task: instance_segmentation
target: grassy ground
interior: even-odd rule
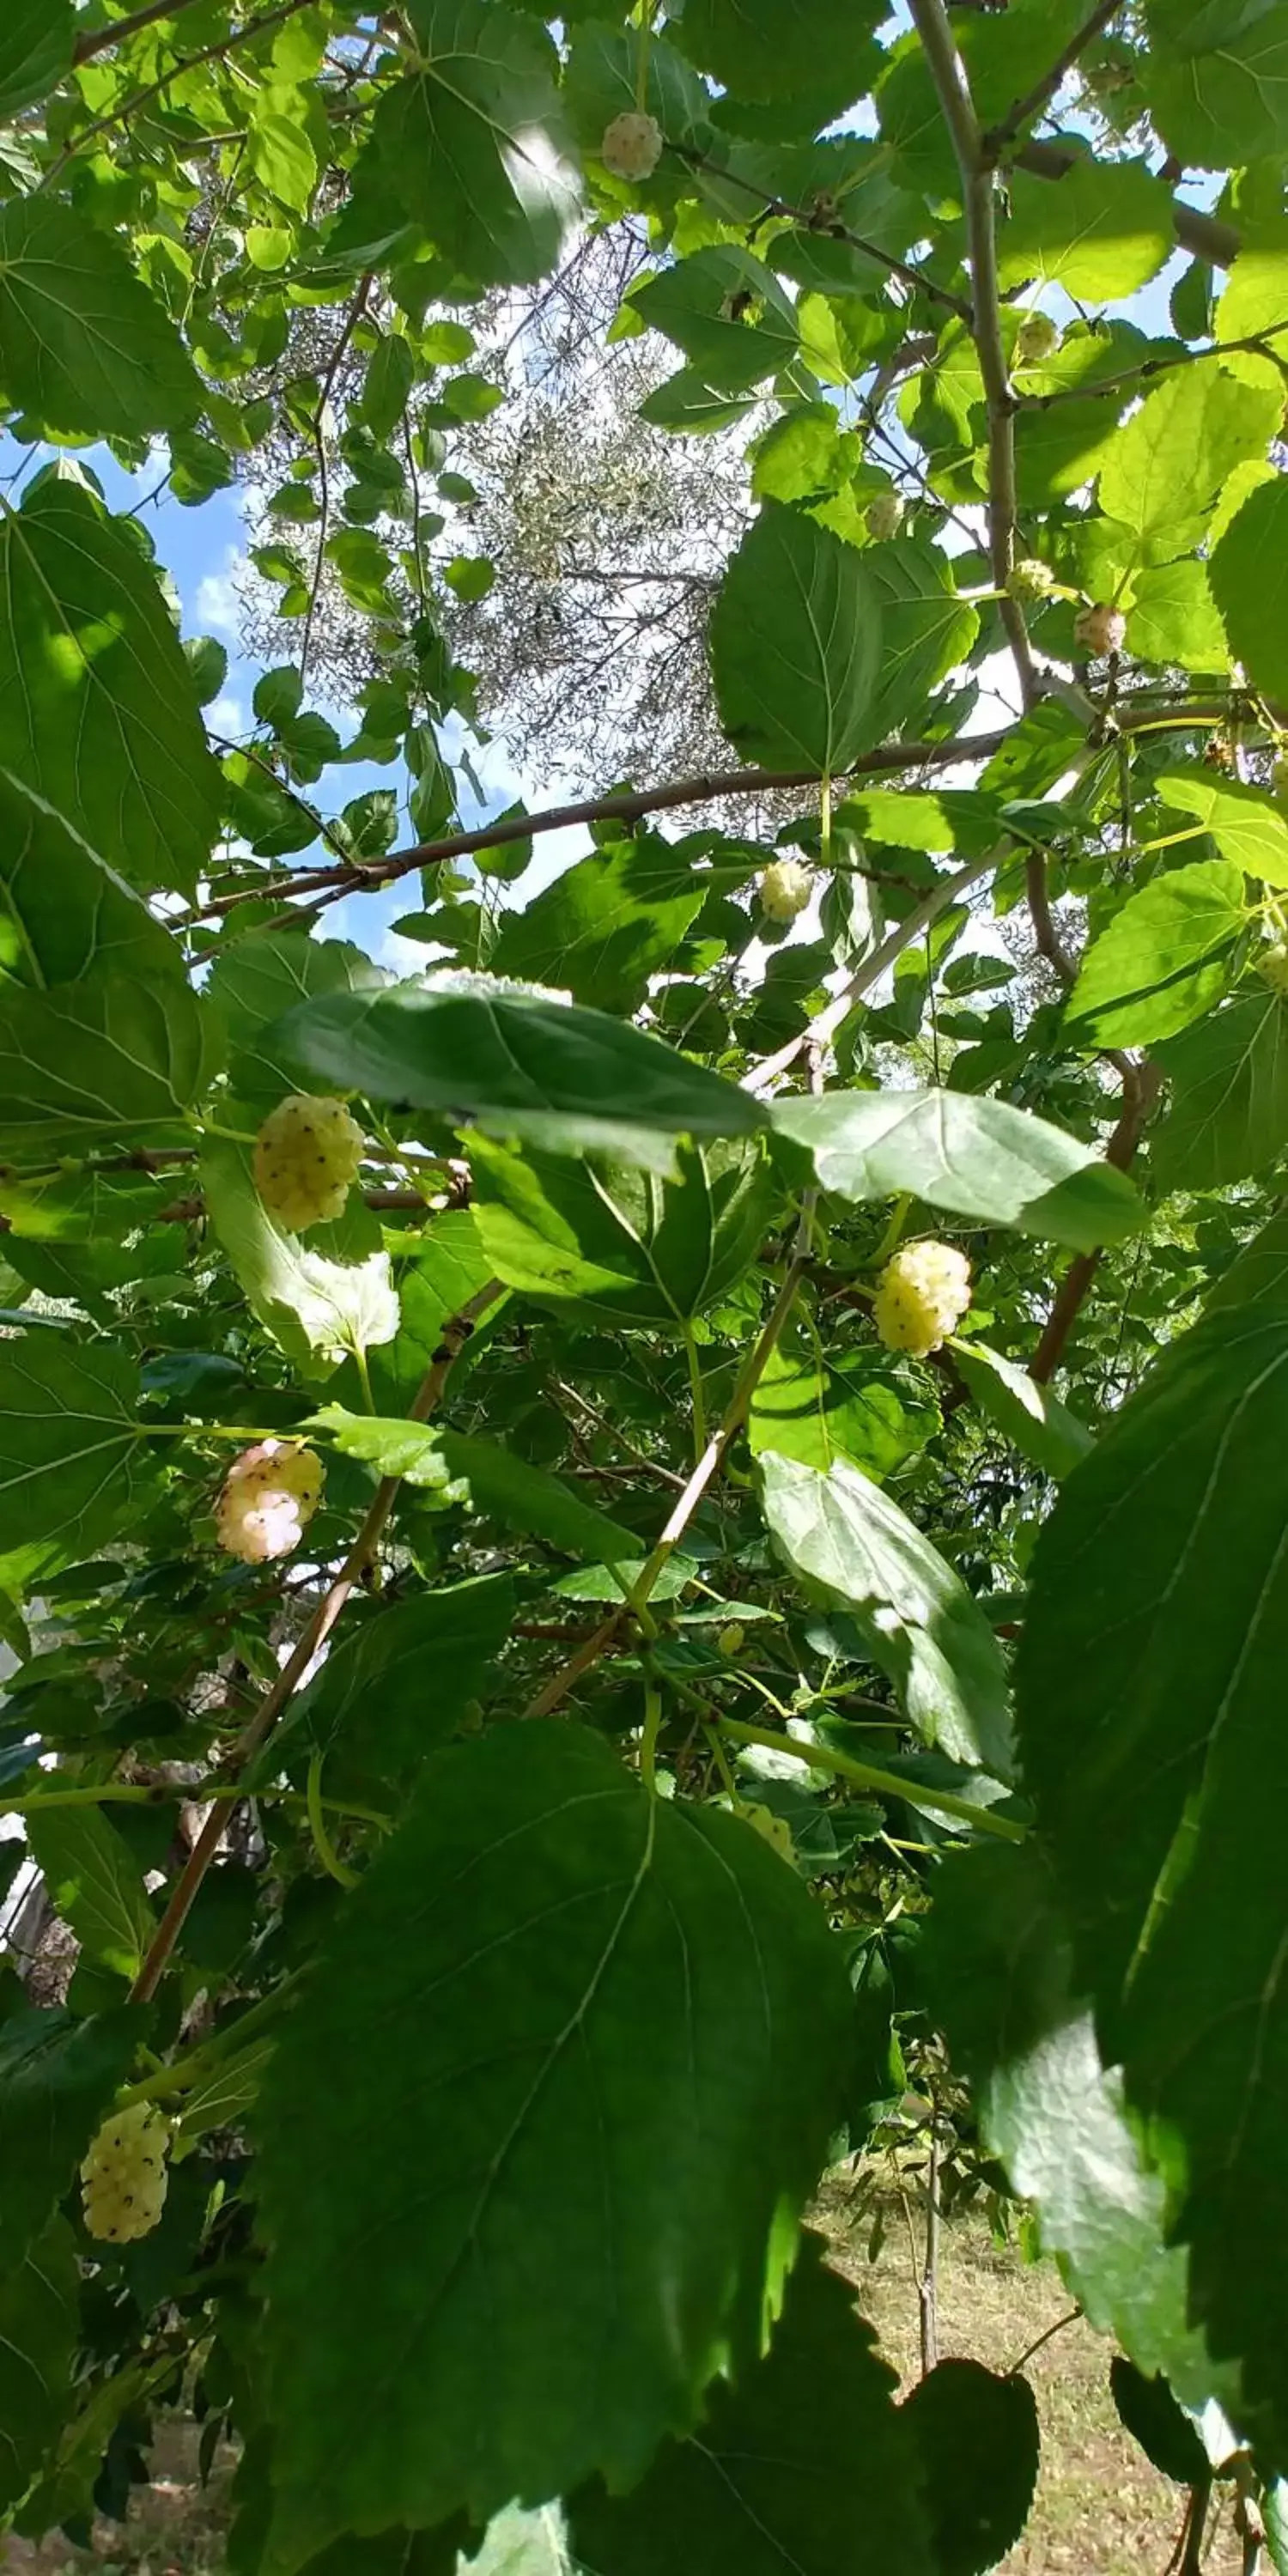
[[[1181,2519],[1183,2497],[1152,2470],[1119,2425],[1108,2390],[1109,2347],[1079,2320],[1062,2328],[1028,2365],[1041,2420],[1042,2464],[1033,2517],[1024,2540],[1005,2561],[1005,2576],[1164,2576]],[[225,2467],[204,2495],[196,2482],[191,2429],[176,2424],[165,2430],[154,2454],[154,2486],[134,2499],[128,2532],[104,2525],[93,2557],[49,2544],[36,2553],[24,2544],[0,2542],[0,2576],[177,2576],[221,2576],[228,2473]],[[981,2220],[958,2221],[944,2232],[939,2269],[939,2344],[942,2355],[966,2354],[1004,2370],[1068,2311],[1071,2301],[1050,2264],[1025,2265],[1014,2251],[995,2249]],[[879,2263],[866,2261],[870,2213],[857,2228],[847,2222],[847,2191],[838,2181],[829,2191],[822,2213],[838,2264],[851,2279],[893,2365],[908,2377],[918,2366],[918,2306],[910,2254],[896,2209]],[[1205,2559],[1206,2576],[1236,2576],[1241,2561],[1226,2506],[1212,2531]]]

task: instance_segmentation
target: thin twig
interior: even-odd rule
[[[761,186],[698,151],[678,146],[673,148],[686,166],[708,172],[724,184],[739,187],[761,204],[765,216],[794,222],[813,235],[843,242],[906,284],[910,289],[947,308],[969,326],[972,310],[965,300],[942,286],[922,270],[868,238],[853,231],[841,218],[817,213],[773,195],[767,195]]]
[[[1060,1361],[1072,1327],[1091,1286],[1104,1252],[1102,1247],[1078,1256],[1070,1266],[1058,1291],[1028,1373],[1039,1384],[1048,1383]],[[1106,1148],[1106,1160],[1120,1170],[1127,1170],[1134,1159],[1143,1129],[1161,1087],[1161,1071],[1149,1062],[1137,1066],[1129,1057],[1117,1058],[1125,1087],[1120,1117]]]
[[[343,1566],[310,1617],[289,1658],[221,1767],[238,1779],[275,1726],[374,1555],[400,1487],[401,1477],[385,1476],[381,1482]],[[230,1821],[232,1808],[217,1800],[175,1885],[132,1992],[132,2001],[145,2002],[155,1993],[201,1884]],[[425,1422],[438,1407],[451,1367],[474,1329],[477,1318],[502,1294],[500,1283],[492,1279],[442,1327],[442,1337],[408,1414],[411,1421]],[[194,1805],[202,1802],[203,1789],[198,1783],[191,1792]]]
[[[252,19],[204,49],[176,61],[170,69],[75,135],[41,179],[41,188],[48,186],[69,160],[104,133],[122,122],[132,121],[143,106],[184,75],[281,24],[313,4],[313,0],[283,0],[281,5]]]
[[[1203,360],[1220,360],[1224,355],[1250,351],[1276,359],[1277,352],[1268,345],[1277,335],[1288,332],[1288,317],[1239,338],[1190,347],[1178,345],[1173,353],[1153,356],[1112,375],[1057,388],[1046,394],[1018,394],[1017,399],[1022,412],[1044,412],[1067,401],[1084,401],[1120,393],[1180,367]]]
[[[330,483],[326,448],[325,415],[333,388],[354,334],[364,312],[373,281],[372,272],[365,273],[360,280],[321,382],[313,424],[313,442],[318,465],[320,490],[320,513],[317,525],[314,568],[302,633],[299,668],[301,688],[306,684],[313,629],[325,564],[325,552],[329,529],[330,503]]]
[[[1047,2344],[1083,2315],[1081,2305],[1075,2305],[1026,2346],[1005,2376],[1017,2377]]]
[[[1067,73],[1074,68],[1087,46],[1102,33],[1123,4],[1123,0],[1099,0],[1099,4],[1066,45],[1048,73],[1011,107],[1004,118],[982,137],[984,153],[990,162],[996,163],[1023,127],[1046,108],[1058,91]]]
[[[72,61],[74,68],[119,44],[159,20],[180,15],[185,9],[197,4],[196,0],[151,0],[151,4],[126,17],[80,36],[73,46]]]

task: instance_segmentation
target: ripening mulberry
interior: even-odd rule
[[[897,535],[904,519],[905,503],[898,493],[879,495],[870,502],[865,513],[865,523],[868,535],[877,542],[891,539]]]
[[[254,1178],[260,1198],[267,1211],[295,1234],[342,1215],[350,1186],[358,1174],[364,1150],[363,1132],[340,1099],[293,1094],[279,1103],[260,1128],[254,1150]]]
[[[655,118],[644,112],[626,111],[613,118],[604,132],[600,148],[600,160],[611,175],[631,183],[650,177],[659,161],[663,146],[662,132]]]
[[[270,1438],[243,1451],[229,1469],[215,1510],[219,1544],[229,1553],[247,1563],[262,1562],[285,1555],[296,1547],[318,1504],[323,1486],[323,1465],[313,1450]]]
[[[741,1809],[744,1819],[760,1837],[789,1864],[794,1864],[796,1855],[790,1826],[786,1820],[762,1804],[748,1804]]]
[[[810,869],[797,860],[785,859],[770,862],[763,871],[759,886],[759,898],[762,910],[772,920],[788,923],[795,919],[808,905],[814,887]]]
[[[1041,313],[1034,313],[1025,317],[1018,332],[1015,346],[1016,362],[1026,365],[1042,363],[1057,352],[1061,337],[1057,324],[1048,316]]]
[[[922,1358],[939,1348],[971,1304],[971,1271],[965,1255],[954,1247],[931,1239],[900,1246],[882,1272],[874,1301],[874,1317],[880,1337],[887,1346]]]
[[[1095,655],[1119,653],[1125,640],[1126,618],[1123,612],[1108,604],[1086,606],[1078,612],[1074,622],[1074,638],[1076,643]]]
[[[1055,575],[1047,565],[1038,559],[1022,559],[1014,564],[1007,578],[1006,589],[1009,596],[1021,605],[1035,605],[1051,597],[1056,589]]]
[[[1274,992],[1282,996],[1288,996],[1288,947],[1280,943],[1264,949],[1256,961],[1257,971]]]
[[[168,2122],[152,2103],[142,2101],[110,2116],[92,2141],[80,2169],[85,2223],[91,2237],[122,2243],[145,2235],[158,2224],[167,2193]]]

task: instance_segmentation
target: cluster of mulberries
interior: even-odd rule
[[[271,1438],[247,1448],[232,1462],[215,1508],[218,1542],[227,1552],[245,1562],[256,1563],[283,1556],[296,1547],[317,1506],[323,1487],[323,1467],[315,1452],[291,1443]]]
[[[254,1177],[259,1196],[266,1209],[294,1234],[340,1216],[364,1155],[364,1134],[340,1099],[293,1094],[282,1101],[262,1124],[254,1147]]]
[[[880,1338],[887,1346],[922,1358],[940,1347],[970,1306],[971,1272],[966,1256],[954,1247],[929,1239],[902,1245],[883,1269],[874,1300],[874,1318]]]
[[[761,908],[770,919],[788,924],[808,906],[813,888],[812,872],[802,863],[792,859],[771,861],[762,872],[758,889]]]
[[[147,2234],[159,2223],[169,2183],[166,2162],[169,2133],[167,2120],[152,2104],[143,2101],[110,2116],[93,2139],[80,2168],[85,2225],[91,2237],[114,2242],[126,2242]]]
[[[611,120],[603,135],[599,156],[604,167],[612,175],[628,182],[636,182],[651,176],[659,161],[663,146],[661,129],[653,115],[638,111],[625,111]]]

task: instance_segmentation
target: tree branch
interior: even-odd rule
[[[196,920],[230,911],[241,903],[322,892],[327,902],[374,889],[422,867],[574,825],[612,819],[632,823],[654,812],[741,795],[754,795],[819,784],[817,771],[740,770],[699,775],[661,787],[591,798],[533,815],[506,817],[365,864],[354,862],[277,877],[213,899],[189,918]],[[879,747],[854,764],[849,777],[873,776],[989,758],[1009,737],[1004,731],[943,743],[892,743]]]
[[[912,264],[847,226],[839,217],[828,217],[766,193],[762,187],[697,151],[674,145],[671,150],[689,167],[706,171],[724,184],[741,188],[761,206],[765,215],[793,222],[812,234],[845,243],[910,288],[946,308],[969,326],[972,313],[967,303]]]
[[[1266,344],[1277,334],[1288,332],[1288,317],[1242,338],[1199,346],[1178,345],[1174,355],[1156,355],[1106,378],[1059,388],[1045,395],[1018,395],[1019,407],[1025,411],[1045,411],[1066,401],[1095,399],[1135,387],[1177,367],[1242,351],[1254,351],[1274,359],[1277,352]]]
[[[1024,125],[1043,111],[1057,93],[1067,73],[1075,66],[1085,49],[1108,25],[1123,4],[1123,0],[1099,0],[1099,4],[1070,40],[1047,74],[1026,94],[1014,103],[1000,122],[985,133],[982,139],[984,153],[990,163],[995,164]]]
[[[170,69],[72,137],[40,182],[42,188],[48,186],[69,160],[104,133],[122,122],[130,121],[155,96],[190,71],[227,54],[232,49],[280,25],[312,4],[314,0],[282,0],[282,4],[235,29],[217,42],[176,61]],[[114,42],[127,22],[121,21],[112,32]]]
[[[155,22],[168,17],[174,17],[195,4],[195,0],[151,0],[151,4],[126,17],[81,35],[73,46],[72,63],[76,67],[123,42]]]
[[[383,1477],[356,1538],[338,1574],[308,1620],[285,1665],[221,1767],[238,1779],[271,1733],[375,1553],[399,1489],[400,1476]],[[132,2001],[145,2002],[155,1993],[199,1889],[234,1810],[222,1798],[215,1803],[177,1881],[132,1991]],[[407,1417],[423,1423],[436,1411],[453,1363],[473,1331],[478,1317],[502,1292],[495,1279],[482,1288],[442,1327],[442,1338]],[[189,1794],[199,1804],[204,1791],[199,1783]]]
[[[1001,597],[1000,611],[1015,662],[1025,706],[1032,705],[1039,685],[1022,609],[1006,590],[1015,557],[1016,500],[1014,421],[1017,399],[1009,380],[1002,335],[996,256],[993,179],[961,58],[941,0],[910,0],[912,17],[923,46],[961,171],[974,309],[972,331],[984,385],[988,426],[989,491],[988,514],[990,566]]]
[[[321,383],[313,426],[313,442],[319,470],[320,513],[317,525],[314,568],[302,633],[299,666],[301,689],[306,681],[314,623],[323,575],[330,514],[330,488],[325,433],[325,412],[340,369],[364,311],[374,278],[370,271],[361,277]]]

